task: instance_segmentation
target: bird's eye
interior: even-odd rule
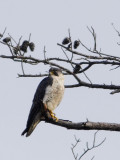
[[[54,71],[54,75],[58,76],[58,75],[57,71]]]

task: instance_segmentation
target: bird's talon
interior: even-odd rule
[[[56,114],[52,112],[50,112],[51,117],[54,119],[55,119],[56,122],[58,122],[58,118],[54,115]]]
[[[58,118],[56,117],[55,116],[56,122],[58,122]]]
[[[58,122],[58,118],[55,116],[52,118],[55,119],[56,122]]]

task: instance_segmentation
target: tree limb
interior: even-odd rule
[[[98,122],[90,122],[92,121],[80,122],[76,123],[71,121],[65,120],[60,119],[56,122],[57,121],[50,118],[48,118],[41,121],[45,121],[45,122],[53,124],[59,126],[63,127],[67,129],[82,130],[98,130],[113,131],[120,131],[120,124],[114,123]]]

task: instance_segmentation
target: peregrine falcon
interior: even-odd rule
[[[30,135],[33,131],[37,125],[41,120],[44,115],[43,114],[43,107],[45,112],[45,110],[49,111],[50,114],[52,118],[56,118],[54,113],[53,112],[53,111],[60,103],[62,99],[64,92],[64,75],[63,75],[61,70],[57,68],[53,68],[52,66],[49,71],[49,76],[43,79],[38,86],[38,87],[34,96],[33,101],[32,107],[31,107],[27,122],[26,128],[22,133],[21,135],[24,135],[26,132],[26,137],[30,136]]]

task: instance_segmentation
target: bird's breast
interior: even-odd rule
[[[53,81],[53,82],[52,86],[48,86],[46,89],[45,95],[43,99],[43,103],[44,103],[46,104],[48,109],[52,111],[58,106],[61,101],[64,94],[64,81],[60,80],[54,78]]]

